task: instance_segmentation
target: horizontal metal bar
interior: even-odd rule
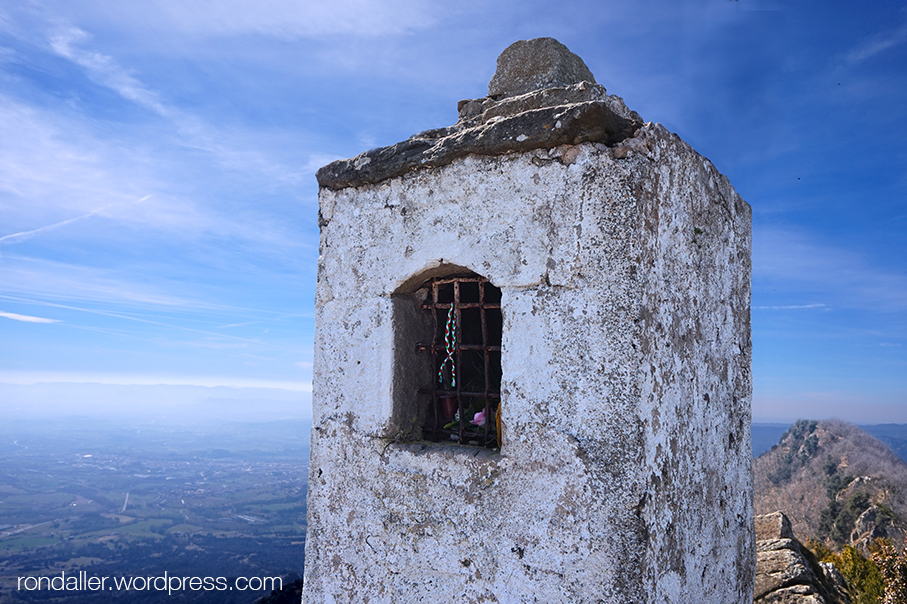
[[[472,277],[467,276],[463,277],[451,276],[453,277],[441,278],[436,278],[432,279],[432,283],[439,284],[446,284],[456,282],[472,282],[479,283],[488,282],[488,279],[480,276]]]
[[[502,398],[500,392],[491,391],[487,392],[481,391],[466,391],[425,389],[423,388],[418,389],[418,393],[422,395],[437,395],[442,397],[455,396],[459,395],[469,397],[486,397],[494,399]]]
[[[501,309],[501,303],[465,303],[461,302],[456,306],[460,309],[478,308],[491,309]],[[424,310],[430,310],[434,309],[449,310],[450,303],[425,303],[420,306]]]
[[[461,344],[457,346],[457,350],[486,350],[495,352],[502,352],[502,346],[486,346],[467,344]],[[417,343],[415,349],[419,351],[443,352],[445,348],[435,345],[428,345]]]

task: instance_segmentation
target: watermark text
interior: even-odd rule
[[[17,577],[17,590],[24,591],[155,591],[169,593],[191,591],[270,591],[283,589],[281,577],[238,577],[234,578],[220,577],[194,577],[171,575],[165,571],[163,575],[153,576],[90,576],[84,571],[73,573],[62,572],[58,575]]]

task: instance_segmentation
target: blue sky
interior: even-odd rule
[[[250,412],[266,418],[309,415],[315,271],[318,241],[316,169],[325,163],[456,121],[457,100],[484,96],[499,53],[514,40],[553,35],[584,59],[598,81],[644,117],[679,134],[727,175],[754,210],[753,336],[754,348],[754,417],[758,420],[835,417],[864,422],[907,422],[907,15],[904,2],[845,2],[738,0],[603,2],[348,0],[305,2],[282,0],[148,0],[137,2],[70,0],[14,0],[0,6],[0,412],[25,415],[166,408],[174,416],[221,401],[249,401]]]

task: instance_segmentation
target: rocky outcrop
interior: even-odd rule
[[[609,95],[604,87],[596,83],[582,60],[552,38],[516,42],[499,57],[497,71],[489,84],[490,96],[479,99],[459,101],[459,120],[452,126],[421,132],[397,144],[370,150],[350,159],[336,161],[318,170],[316,177],[321,188],[338,189],[376,183],[414,170],[443,166],[469,154],[491,156],[590,142],[613,146],[634,135],[643,123],[640,115],[628,109],[620,97]],[[542,72],[525,71],[529,63]]]
[[[544,37],[530,40],[522,40],[515,42],[503,51],[498,58],[496,71],[489,84],[489,97],[511,96],[525,93],[535,90],[568,85],[583,81],[595,83],[594,77],[582,59],[554,38]]]
[[[833,565],[819,562],[811,552],[800,544],[793,535],[789,519],[781,511],[755,517],[757,557],[754,597],[755,604],[851,604],[845,593],[844,580]]]
[[[869,551],[869,545],[876,539],[888,538],[891,536],[888,528],[891,522],[891,511],[874,504],[861,513],[854,523],[854,527],[850,537],[852,545],[864,553]]]

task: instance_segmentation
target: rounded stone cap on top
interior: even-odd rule
[[[568,86],[582,81],[595,82],[594,76],[580,57],[554,38],[544,37],[514,42],[498,56],[496,72],[489,83],[489,97],[513,96],[539,89]]]

